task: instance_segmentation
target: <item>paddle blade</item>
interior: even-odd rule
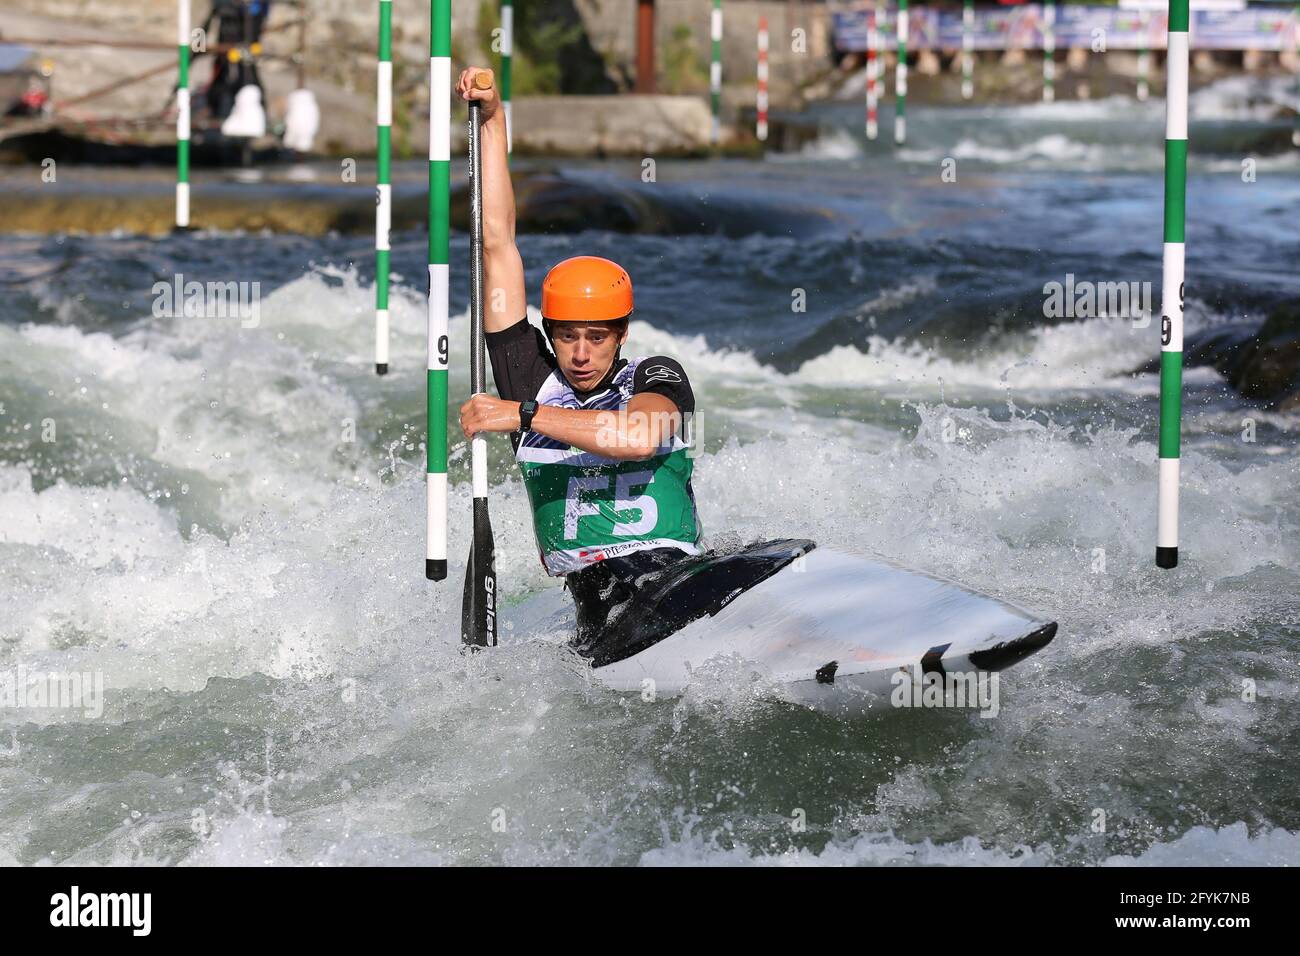
[[[476,498],[473,503],[474,533],[466,572],[462,612],[462,639],[465,644],[484,647],[497,645],[496,624],[496,578],[494,564],[494,544],[486,498]]]

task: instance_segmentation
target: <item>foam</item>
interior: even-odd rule
[[[110,693],[105,719],[89,724],[67,715],[0,712],[0,789],[13,800],[0,857],[26,863],[584,863],[1045,865],[1090,860],[1270,862],[1296,858],[1295,836],[1268,823],[1284,797],[1258,791],[1259,822],[1179,815],[1177,827],[1126,850],[1078,843],[1107,778],[1090,772],[1119,746],[1148,777],[1116,793],[1122,815],[1175,779],[1212,806],[1264,735],[1291,733],[1290,682],[1273,652],[1295,619],[1297,525],[1300,460],[1291,447],[1241,460],[1193,445],[1184,450],[1184,566],[1176,576],[1153,569],[1155,448],[1149,435],[1121,427],[1082,429],[1005,392],[1033,388],[1067,409],[1073,389],[1095,389],[1126,402],[1130,338],[1147,354],[1150,336],[1117,319],[1068,323],[1006,339],[960,361],[873,339],[868,357],[831,352],[786,375],[739,351],[634,322],[630,350],[680,353],[704,402],[727,390],[696,465],[695,492],[711,543],[805,535],[828,547],[861,547],[1051,613],[1062,625],[1058,642],[1008,675],[1000,720],[969,725],[951,715],[896,716],[899,726],[846,726],[784,702],[736,661],[717,661],[683,700],[649,702],[596,687],[554,626],[568,601],[536,560],[526,495],[497,443],[490,500],[503,602],[502,646],[489,654],[460,653],[460,583],[470,528],[470,495],[462,461],[450,481],[450,578],[437,586],[423,580],[423,457],[417,441],[360,441],[350,457],[337,451],[339,416],[420,422],[424,318],[419,291],[394,289],[394,374],[378,381],[366,362],[371,293],[350,270],[319,269],[267,296],[256,350],[198,322],[157,322],[116,337],[64,327],[0,327],[0,363],[24,385],[8,414],[34,418],[46,399],[60,407],[59,480],[42,482],[32,461],[0,465],[0,666],[103,671]],[[787,832],[788,798],[818,799],[831,761],[846,770],[833,799],[849,813],[812,845],[773,853],[762,834]],[[944,404],[935,386],[992,382],[988,409]],[[753,770],[788,759],[792,740],[807,759],[785,790]],[[131,447],[118,471],[89,462],[89,434]],[[903,424],[862,411],[893,387],[910,390]],[[881,292],[868,309],[927,293],[923,278]],[[1259,677],[1260,703],[1246,707],[1232,693],[1243,673]],[[1010,805],[1078,808],[1079,825]],[[465,317],[453,319],[453,367],[464,367]],[[926,838],[935,821],[956,819],[959,839]],[[500,807],[509,829],[494,835],[489,814]],[[199,808],[211,830],[201,839],[190,828]],[[1208,733],[1224,760],[1201,758]]]
[[[1050,846],[987,847],[973,836],[946,843],[930,841],[910,842],[889,831],[864,834],[852,839],[831,841],[820,850],[796,849],[772,853],[743,844],[724,848],[716,838],[708,838],[688,831],[684,836],[641,854],[642,866],[718,866],[807,867],[832,866],[1042,867],[1056,863],[1056,854]],[[1251,837],[1244,821],[1220,828],[1198,826],[1171,842],[1155,843],[1138,855],[1117,855],[1106,858],[1102,864],[1109,867],[1224,866],[1290,866],[1300,857],[1300,833],[1270,827]]]

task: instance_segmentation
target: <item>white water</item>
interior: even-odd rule
[[[889,153],[903,163],[928,166],[950,159],[980,166],[1021,170],[1160,171],[1163,161],[1164,98],[1157,94],[1144,103],[1129,94],[1096,99],[960,108],[944,105],[919,104],[910,110],[907,145],[895,148],[892,137],[893,95],[882,91],[880,140],[874,145],[865,141],[861,121],[849,108],[860,109],[861,83],[851,78],[841,91],[833,120],[819,137],[803,147],[799,158],[826,161],[856,160],[868,165]],[[1286,76],[1229,76],[1192,91],[1188,104],[1189,122],[1193,123],[1189,160],[1192,169],[1219,172],[1240,171],[1241,158],[1253,157],[1258,172],[1294,172],[1300,164],[1297,152],[1280,142],[1270,142],[1263,152],[1243,143],[1240,138],[1220,139],[1225,130],[1249,135],[1259,123],[1284,123],[1299,107],[1294,79]]]
[[[1153,569],[1155,377],[1131,374],[1154,356],[1154,335],[1120,318],[1041,323],[1023,309],[998,335],[954,335],[1000,284],[1015,306],[1065,275],[1157,279],[1163,102],[1122,98],[983,109],[916,108],[895,164],[885,95],[881,143],[864,144],[860,87],[804,154],[760,163],[703,164],[701,193],[766,210],[770,231],[742,239],[529,236],[529,264],[576,250],[635,256],[639,314],[629,351],[677,354],[690,372],[704,414],[695,488],[711,544],[790,535],[869,549],[1047,612],[1061,624],[1056,643],[1004,675],[1000,718],[908,712],[868,724],[836,721],[784,704],[734,661],[706,669],[683,700],[643,701],[602,691],[537,623],[567,601],[536,561],[524,496],[500,441],[493,443],[492,510],[505,603],[502,647],[470,658],[458,650],[460,565],[469,535],[464,445],[452,443],[451,577],[441,586],[423,580],[424,297],[411,249],[392,304],[392,376],[377,380],[370,369],[372,291],[351,268],[286,266],[255,330],[216,320],[155,321],[131,308],[164,248],[133,240],[23,245],[9,279],[37,276],[64,254],[105,288],[40,278],[28,285],[40,325],[0,324],[0,667],[100,673],[109,691],[103,719],[68,710],[0,709],[0,862],[506,863],[1275,865],[1300,861],[1294,766],[1300,614],[1300,418],[1235,399],[1212,370],[1188,369],[1183,452],[1183,565],[1173,574]],[[1293,293],[1285,215],[1297,153],[1259,155],[1257,184],[1239,180],[1243,131],[1285,120],[1291,81],[1229,79],[1193,93],[1193,205],[1189,214],[1189,333],[1259,315],[1233,299],[1247,283],[1267,299]],[[825,323],[834,342],[781,367],[766,366],[735,327],[786,350]],[[220,235],[187,244],[185,269],[246,270]],[[797,219],[835,219],[864,240],[794,241],[781,233]],[[466,320],[452,319],[452,396],[464,395]],[[347,261],[334,236],[300,257]],[[809,289],[810,315],[788,314],[790,287]],[[960,185],[938,181],[939,162],[958,159]],[[922,324],[953,301],[969,310],[934,325]],[[665,161],[665,182],[697,174]],[[807,835],[793,835],[796,807],[806,812]]]
[[[1261,706],[1295,705],[1295,684],[1260,664],[1258,705],[1236,702],[1235,682],[1253,666],[1252,635],[1295,626],[1299,466],[1294,444],[1241,463],[1190,448],[1184,456],[1184,569],[1176,578],[1151,568],[1155,447],[1126,429],[1076,429],[1005,404],[1055,393],[1057,401],[1148,401],[1124,372],[1143,354],[1123,320],[1082,321],[1028,332],[1022,342],[960,360],[873,338],[868,356],[838,348],[784,375],[739,352],[636,322],[630,352],[667,351],[682,357],[708,415],[695,486],[712,543],[798,534],[828,546],[861,546],[1047,611],[1061,623],[1058,642],[1007,676],[1003,717],[987,728],[948,714],[869,729],[790,710],[721,666],[681,701],[648,705],[594,688],[579,663],[536,635],[509,607],[546,588],[551,611],[564,601],[535,558],[522,487],[498,457],[491,505],[509,630],[496,653],[467,658],[457,650],[460,563],[470,529],[462,447],[453,445],[452,574],[443,586],[423,581],[423,461],[418,434],[424,356],[422,295],[404,287],[393,297],[393,375],[376,382],[367,359],[371,292],[346,271],[322,269],[279,288],[262,303],[262,327],[237,331],[215,319],[152,323],[116,336],[64,326],[0,327],[0,373],[28,384],[7,410],[7,427],[27,432],[54,418],[60,481],[34,480],[31,465],[0,466],[1,664],[102,673],[110,691],[106,718],[94,727],[63,711],[0,713],[0,749],[12,737],[17,755],[0,757],[0,858],[25,862],[335,863],[469,861],[814,864],[899,863],[1038,865],[1084,858],[1107,863],[1294,863],[1299,851],[1282,795],[1261,794],[1256,812],[1203,821],[1197,791],[1239,787],[1195,760],[1207,734],[1229,762],[1260,749]],[[857,767],[837,786],[816,768],[769,779],[789,746]],[[1089,834],[1092,805],[1130,822],[1133,848],[1121,853]],[[807,806],[819,845],[769,849],[795,806]],[[869,411],[897,392],[913,403],[913,426],[900,430]],[[982,387],[989,410],[943,405],[939,388]],[[1173,683],[1148,716],[1137,666]],[[1165,806],[1165,773],[1186,773],[1185,811]],[[464,316],[453,319],[453,369],[464,368]],[[1143,782],[1169,740],[1174,763]],[[853,403],[850,415],[827,410],[827,391]],[[907,286],[872,301],[906,308]],[[1216,634],[1238,635],[1216,655],[1203,652]],[[490,828],[497,808],[508,829]]]

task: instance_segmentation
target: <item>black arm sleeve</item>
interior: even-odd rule
[[[685,416],[694,414],[695,408],[695,401],[692,389],[683,367],[675,359],[665,356],[657,355],[644,358],[637,366],[633,379],[633,394],[648,392],[663,395],[676,404],[680,413]]]
[[[523,402],[534,398],[543,383],[557,366],[542,333],[524,318],[504,330],[486,333],[486,345],[498,394],[503,400]]]

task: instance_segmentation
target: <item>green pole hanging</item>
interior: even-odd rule
[[[432,580],[444,580],[447,574],[447,460],[449,269],[450,140],[452,83],[451,70],[451,0],[430,0],[430,148],[429,153],[427,381],[427,527],[426,576]]]
[[[1170,0],[1168,30],[1164,229],[1161,334],[1157,562],[1160,568],[1173,568],[1178,564],[1182,353],[1183,349],[1186,172],[1188,141],[1189,0]]]

